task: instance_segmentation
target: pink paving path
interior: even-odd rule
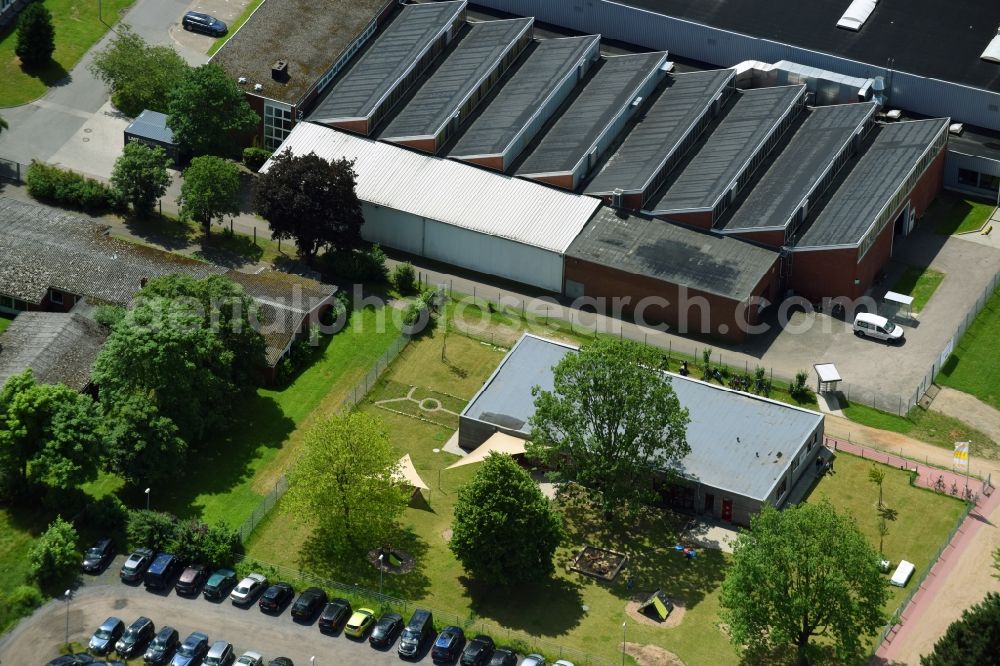
[[[1000,504],[1000,493],[992,491],[989,496],[980,496],[977,505],[963,522],[901,614],[901,622],[894,626],[876,652],[873,664],[892,664],[901,651],[901,647],[907,644],[921,614],[933,608],[935,597],[946,583],[948,576],[978,531],[988,522],[987,518]],[[965,487],[966,478],[963,474],[931,467],[888,453],[833,438],[826,437],[826,445],[835,451],[839,450],[903,469],[917,469],[919,476],[918,485],[932,488],[939,476],[944,478],[946,490],[950,492],[951,484],[955,482],[960,494]],[[974,492],[982,490],[982,482],[974,478],[969,480],[969,486]]]

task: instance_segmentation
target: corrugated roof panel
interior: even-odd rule
[[[344,157],[355,160],[358,197],[365,201],[477,232],[496,236],[555,252],[564,252],[600,205],[599,199],[569,193],[450,160],[419,154],[404,148],[351,135],[311,123],[301,123],[296,126],[276,153],[290,150],[298,156],[312,152],[328,160]],[[270,167],[270,161],[261,168],[265,173]]]

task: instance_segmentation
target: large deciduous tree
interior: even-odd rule
[[[163,148],[156,146],[149,146],[136,142],[130,142],[125,145],[122,153],[115,162],[110,180],[112,185],[132,206],[137,216],[148,216],[153,212],[157,200],[164,195],[171,180],[168,170],[169,160]]]
[[[410,492],[398,481],[399,457],[392,447],[383,423],[371,415],[357,412],[325,418],[316,423],[305,435],[303,454],[289,474],[290,484],[285,500],[292,513],[316,525],[318,535],[327,545],[327,552],[353,556],[368,549],[387,545],[407,504]]]
[[[952,623],[944,634],[936,643],[932,652],[928,655],[921,657],[921,666],[961,666],[996,663],[1000,654],[1000,594],[989,592],[983,601],[965,610],[960,618]]]
[[[210,154],[228,156],[236,153],[236,135],[247,132],[255,127],[260,119],[247,103],[243,92],[221,67],[210,63],[187,71],[178,85],[172,90],[168,107],[168,126],[173,132],[174,140],[193,155]]]
[[[735,542],[732,563],[724,579],[720,601],[733,644],[751,655],[764,655],[777,650],[794,649],[799,664],[808,664],[815,646],[810,644],[817,636],[833,647],[841,663],[853,663],[864,653],[866,636],[872,636],[885,622],[883,607],[888,597],[887,583],[879,570],[879,555],[867,541],[850,517],[839,515],[828,502],[794,505],[779,512],[767,504],[751,521],[751,529],[740,533]]]
[[[598,494],[607,516],[617,505],[647,502],[653,498],[655,477],[666,475],[690,450],[686,440],[688,413],[679,403],[669,378],[657,369],[662,359],[654,350],[627,341],[599,339],[566,356],[553,368],[554,382],[553,392],[534,387],[535,412],[531,419],[531,440],[528,453],[549,465],[561,479],[575,482]]]
[[[50,61],[55,48],[55,33],[50,12],[41,2],[33,2],[23,9],[19,17],[16,36],[15,53],[24,66],[33,67],[46,64]]]
[[[96,52],[89,68],[93,75],[103,81],[110,88],[112,104],[126,116],[135,117],[147,109],[164,113],[168,111],[167,105],[171,92],[179,85],[185,74],[190,68],[181,56],[170,46],[152,46],[127,25],[118,25],[115,30],[115,35],[107,47]]]
[[[178,202],[182,216],[196,221],[204,227],[206,234],[210,231],[212,220],[227,215],[235,216],[239,214],[240,170],[233,162],[214,156],[193,157],[189,167],[184,170],[180,196]]]
[[[71,523],[57,517],[48,527],[31,548],[28,555],[29,568],[31,577],[43,587],[48,587],[55,583],[65,583],[78,570],[80,559],[78,548],[78,536],[76,530]]]
[[[312,153],[297,157],[286,151],[273,158],[269,170],[257,180],[254,198],[254,210],[268,222],[274,238],[294,240],[301,255],[310,263],[321,249],[330,248],[340,251],[350,250],[359,245],[364,221],[356,191],[356,174],[353,169],[353,162],[344,158],[330,162]]]
[[[103,466],[106,471],[119,475],[129,484],[134,486],[143,483],[153,483],[173,476],[176,470],[183,467],[188,448],[186,442],[179,436],[177,427],[172,420],[160,414],[154,401],[147,395],[137,393],[130,396],[120,395],[107,405],[105,420],[105,447]]]
[[[530,476],[510,456],[494,453],[485,459],[472,481],[461,488],[454,511],[453,532],[449,547],[468,573],[477,581],[492,586],[508,586],[534,581],[554,572],[553,557],[562,535],[561,517],[551,509],[550,503]]]

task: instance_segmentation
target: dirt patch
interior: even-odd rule
[[[451,528],[447,528],[441,532],[441,536],[445,542],[450,542],[451,538],[452,538],[453,532]]]
[[[685,606],[683,601],[672,597],[670,599],[674,606],[666,621],[661,621],[638,611],[639,607],[648,597],[648,595],[643,596],[635,596],[627,604],[625,608],[627,615],[637,623],[649,626],[664,628],[670,628],[678,626],[682,621],[685,614]]]
[[[625,648],[626,653],[634,658],[639,666],[684,666],[684,663],[674,654],[661,647],[653,645],[645,645],[626,642]]]

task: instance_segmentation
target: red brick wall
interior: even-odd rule
[[[781,247],[784,243],[784,237],[785,235],[783,230],[777,230],[775,231],[742,232],[729,234],[740,239],[754,242],[773,247]]]
[[[253,109],[258,116],[258,124],[255,132],[260,146],[264,146],[264,125],[263,121],[264,113],[264,98],[245,90],[245,98],[250,107]]]
[[[361,119],[359,120],[349,120],[329,123],[329,125],[336,128],[366,136],[369,134],[368,119]]]
[[[527,176],[529,179],[544,183],[569,190],[573,190],[573,179],[571,174],[555,174],[557,175],[535,176]]]
[[[705,229],[712,229],[714,222],[714,215],[712,211],[703,211],[705,212],[682,213],[672,213],[668,215],[661,215],[655,216],[661,219],[688,225],[694,227]]]
[[[464,158],[460,158],[461,161],[502,172],[504,171],[503,157],[499,155],[492,155],[490,156],[484,156]]]
[[[418,139],[396,140],[387,140],[398,145],[405,146],[428,153],[433,154],[437,152],[437,140],[432,138],[430,139]]]
[[[942,150],[941,154],[932,162],[918,182],[911,194],[910,199],[918,218],[922,217],[931,203],[941,191],[943,186],[943,174],[946,151]]]
[[[798,294],[810,300],[818,300],[825,296],[852,296],[854,292],[853,282],[855,275],[857,252],[856,248],[795,252],[791,254],[789,287]]]

